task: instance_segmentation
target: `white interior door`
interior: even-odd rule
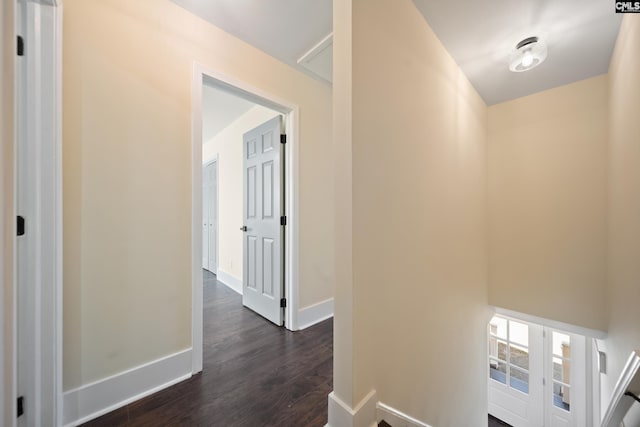
[[[540,326],[499,316],[495,316],[489,323],[489,413],[515,427],[542,427],[544,418],[542,377],[543,371],[543,332]]]
[[[243,173],[244,177],[243,236],[243,304],[277,325],[283,325],[283,310],[280,303],[283,295],[282,265],[283,255],[281,218],[283,205],[281,196],[282,192],[282,170],[280,137],[282,124],[280,115],[243,135]]]
[[[204,269],[209,269],[209,197],[208,166],[203,167],[203,182],[202,205],[202,221],[203,225],[202,232],[202,265]]]
[[[217,275],[217,241],[218,213],[217,180],[217,160],[207,167],[208,180],[209,184],[208,191],[208,270]]]

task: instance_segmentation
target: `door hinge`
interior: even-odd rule
[[[280,141],[282,144],[286,144],[287,141],[286,134],[281,134],[280,137]]]
[[[24,217],[20,216],[17,216],[17,236],[23,236],[25,233],[25,221]]]
[[[286,303],[286,298],[281,298],[280,303],[280,307],[282,308],[286,308],[287,304]]]
[[[546,379],[544,378],[542,378],[542,385],[545,386],[546,386]]]
[[[17,398],[17,417],[19,417],[23,415],[24,413],[24,398],[25,397],[21,396]]]
[[[280,222],[282,226],[286,226],[287,224],[287,220],[286,216],[281,216],[280,221]]]
[[[17,55],[20,56],[24,56],[24,38],[23,40],[22,36],[18,35],[17,38]]]

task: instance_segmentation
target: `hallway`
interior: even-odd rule
[[[204,371],[188,380],[89,422],[85,426],[256,426],[324,426],[327,421],[327,396],[332,390],[333,321],[328,320],[302,331],[295,333],[279,328],[242,306],[241,296],[217,281],[215,275],[204,270]]]

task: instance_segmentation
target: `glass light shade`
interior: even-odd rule
[[[510,57],[509,69],[513,72],[523,72],[534,68],[542,63],[547,58],[547,48],[545,43],[535,38],[530,38],[530,40],[534,40],[523,44],[524,41],[518,44],[518,46],[512,53]]]

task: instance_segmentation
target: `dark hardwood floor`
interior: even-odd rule
[[[491,415],[489,415],[489,418],[488,427],[511,427],[510,425],[497,418],[496,418]]]
[[[89,422],[84,426],[236,426],[257,427],[261,426],[298,427],[324,426],[327,421],[327,398],[332,389],[333,323],[330,319],[303,331],[293,333],[276,326],[242,306],[240,296],[217,281],[214,275],[205,270],[204,297],[204,371],[197,376]]]

